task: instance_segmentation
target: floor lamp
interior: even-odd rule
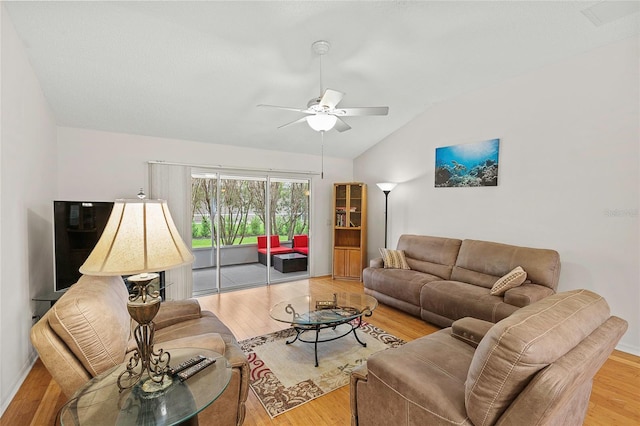
[[[384,247],[387,248],[387,222],[388,200],[388,196],[390,192],[394,189],[397,184],[393,183],[386,182],[384,183],[377,183],[377,186],[382,190],[385,195],[385,215],[384,222],[385,226],[384,235]]]

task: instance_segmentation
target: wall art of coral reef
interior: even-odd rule
[[[498,169],[499,139],[486,140],[488,141],[436,148],[435,187],[465,187],[498,186]]]

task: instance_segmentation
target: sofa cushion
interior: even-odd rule
[[[216,333],[205,333],[203,334],[182,337],[163,342],[154,342],[154,350],[162,349],[170,353],[170,349],[189,348],[196,348],[207,349],[218,353],[224,355],[226,351],[226,344],[220,334]]]
[[[516,287],[520,285],[526,281],[527,273],[519,266],[518,266],[502,277],[495,282],[491,289],[490,294],[497,296],[502,296],[508,290]]]
[[[389,269],[410,269],[409,265],[407,264],[403,250],[394,250],[383,248],[379,249],[381,255],[383,259],[383,264],[384,268]]]
[[[302,254],[306,256],[308,256],[308,247],[297,247],[293,249],[295,253],[296,252]]]
[[[459,251],[461,240],[440,237],[426,236],[403,234],[399,239],[397,247],[398,250],[404,250],[408,265],[411,269],[429,274],[445,279],[449,279]]]
[[[154,342],[159,343],[165,342],[180,338],[184,336],[196,336],[214,333],[220,335],[225,342],[232,343],[236,342],[234,335],[228,327],[214,314],[208,311],[202,311],[202,318],[185,321],[179,323],[156,331],[155,333]]]
[[[257,237],[257,245],[259,249],[265,249],[267,248],[267,244],[266,235],[262,235]],[[270,244],[272,249],[280,246],[280,242],[279,237],[278,235],[271,235],[270,238]]]
[[[366,283],[366,288],[381,293],[385,294],[391,297],[411,304],[415,306],[420,306],[420,291],[425,284],[430,281],[439,280],[440,278],[435,276],[413,270],[395,269],[367,268],[363,273]]]
[[[423,311],[428,311],[454,321],[466,317],[471,317],[495,323],[507,317],[517,310],[517,307],[504,303],[503,298],[491,295],[489,289],[483,287],[456,281],[433,281],[425,284],[421,291],[420,300],[420,305]]]
[[[367,361],[368,381],[380,382],[384,387],[389,389],[389,398],[398,395],[410,404],[402,404],[404,411],[388,423],[401,425],[414,424],[469,424],[464,403],[464,383],[474,350],[471,346],[452,338],[450,329],[445,329],[407,343],[401,347],[378,352],[370,356]],[[377,395],[371,411],[376,416],[389,416],[384,411],[389,409],[384,400],[386,394],[382,396]],[[366,404],[366,401],[358,401],[359,405]]]
[[[498,279],[516,267],[521,266],[527,273],[527,277],[535,284],[543,285],[556,291],[560,270],[560,261],[559,254],[553,250],[523,247],[491,242],[472,240],[463,240],[457,259],[451,275],[452,280],[470,283],[490,289]]]
[[[288,247],[280,246],[276,247],[273,247],[270,249],[271,255],[280,254],[287,254],[292,253],[295,251],[294,250]],[[267,253],[267,249],[258,249],[258,252],[266,255]]]
[[[554,294],[554,290],[544,286],[528,283],[527,281],[519,286],[505,291],[504,298],[505,303],[519,307],[524,307],[543,299],[543,298]]]
[[[550,296],[534,304],[518,310],[512,315],[494,326],[485,336],[479,344],[470,367],[465,387],[465,402],[469,417],[476,426],[494,424],[536,373],[566,354],[610,318],[609,308],[605,300],[598,295],[587,290],[576,290]]]
[[[49,324],[54,331],[65,343],[92,376],[98,375],[108,369],[123,362],[130,335],[131,319],[127,310],[128,292],[121,277],[117,276],[108,277],[82,276],[77,283],[71,286],[52,308],[52,313],[49,317]]]
[[[307,248],[308,246],[308,236],[304,234],[300,234],[302,235],[294,235],[293,238],[293,247],[294,249],[303,248]]]
[[[186,320],[201,318],[201,307],[198,301],[194,299],[188,299],[186,300],[179,300],[163,301],[157,314],[153,320],[156,330],[158,330]]]

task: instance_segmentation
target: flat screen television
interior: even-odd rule
[[[78,281],[81,276],[79,269],[94,248],[103,232],[113,208],[114,202],[76,201],[54,201],[54,262],[55,276],[54,290],[57,292],[65,290]],[[159,271],[159,277],[150,284],[150,291],[159,290],[161,298],[165,299],[165,271]],[[127,280],[128,276],[122,276],[129,291],[132,291],[132,284]]]
[[[81,275],[79,268],[85,261],[97,243],[105,227],[113,207],[114,202],[76,201],[54,201],[54,241],[55,291],[61,291],[65,290],[77,281]]]

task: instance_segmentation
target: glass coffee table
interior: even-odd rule
[[[225,357],[213,351],[196,348],[169,349],[172,366],[198,355],[216,359],[216,362],[184,381],[174,377],[171,385],[160,392],[147,393],[142,390],[139,384],[120,393],[116,383],[119,375],[126,367],[126,363],[117,366],[100,375],[95,377],[77,391],[73,397],[60,410],[60,425],[147,425],[152,426],[182,424],[197,425],[197,414],[217,399],[226,388],[231,379],[231,368]]]
[[[285,342],[291,344],[298,340],[305,343],[314,343],[315,366],[319,366],[318,361],[317,347],[318,343],[326,342],[338,339],[352,333],[358,343],[366,347],[366,343],[362,342],[355,331],[361,326],[363,316],[371,316],[378,303],[376,299],[368,295],[355,293],[333,293],[333,294],[301,296],[278,303],[270,311],[270,316],[275,320],[291,324],[297,335],[291,340]],[[344,333],[334,337],[325,339],[320,338],[320,331],[329,328],[334,328],[343,324],[347,324],[351,327]],[[308,332],[316,332],[312,341],[301,336]]]

